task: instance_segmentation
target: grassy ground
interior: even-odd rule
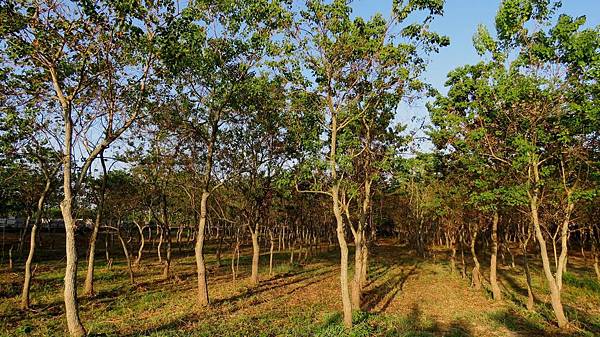
[[[153,251],[148,251],[141,267],[136,270],[136,286],[130,285],[124,262],[119,259],[110,270],[106,269],[100,252],[96,276],[96,297],[80,299],[81,318],[90,333],[105,336],[591,336],[600,335],[600,286],[582,258],[571,258],[563,296],[568,316],[573,323],[570,331],[560,333],[554,326],[549,301],[539,266],[533,266],[533,279],[536,302],[536,312],[528,312],[524,307],[526,291],[522,269],[501,265],[499,275],[505,298],[502,302],[493,302],[487,290],[476,291],[469,287],[469,281],[450,274],[445,255],[437,254],[435,258],[419,259],[404,248],[381,242],[374,250],[363,311],[354,313],[355,329],[346,332],[341,326],[337,251],[333,248],[300,265],[289,266],[289,253],[276,254],[275,276],[267,277],[268,270],[261,269],[261,285],[257,288],[249,288],[249,251],[245,251],[240,263],[240,274],[237,281],[232,280],[229,265],[217,269],[213,254],[207,255],[210,271],[209,286],[212,305],[208,308],[195,308],[195,265],[191,252],[183,252],[174,259],[172,280],[163,280]],[[62,298],[63,261],[50,260],[38,263],[32,290],[32,310],[25,312],[18,310],[18,297],[22,280],[20,264],[12,271],[0,270],[0,336],[62,336],[66,334]],[[268,262],[268,256],[262,255],[261,262],[264,267]],[[80,280],[84,277],[83,263],[80,262]]]

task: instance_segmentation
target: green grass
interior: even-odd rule
[[[471,336],[556,335],[594,336],[600,332],[600,286],[581,261],[573,259],[574,266],[564,277],[563,299],[567,314],[574,327],[567,335],[561,335],[554,324],[551,307],[546,303],[547,293],[544,279],[537,265],[531,265],[536,303],[535,312],[525,310],[524,276],[522,269],[503,266],[499,273],[505,299],[499,303],[493,302],[485,290],[477,291],[469,288],[469,281],[451,273],[442,253],[434,261],[417,258],[400,247],[386,245],[374,250],[369,272],[371,281],[365,294],[365,302],[375,300],[372,307],[354,313],[352,330],[344,328],[340,314],[337,248],[333,248],[306,261],[296,259],[296,263],[289,265],[289,252],[275,254],[274,275],[268,276],[268,255],[261,255],[261,285],[255,289],[248,283],[250,258],[247,248],[240,260],[240,273],[236,282],[231,279],[229,252],[223,252],[222,267],[217,270],[214,255],[207,255],[210,295],[213,304],[208,308],[195,307],[195,265],[191,250],[184,251],[174,259],[172,266],[173,279],[162,280],[162,267],[157,264],[154,251],[146,251],[142,266],[136,270],[137,285],[130,285],[125,263],[121,258],[108,271],[100,253],[95,275],[96,298],[80,298],[81,318],[89,333],[105,336],[342,336],[438,336],[461,337]],[[63,262],[48,260],[39,263],[32,288],[32,311],[24,312],[18,309],[21,280],[20,265],[11,273],[0,271],[0,336],[64,336],[66,332],[62,299]],[[81,262],[79,271],[80,287],[85,275],[85,265]],[[483,273],[486,277],[485,258],[482,258]]]

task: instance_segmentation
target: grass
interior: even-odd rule
[[[95,280],[97,295],[92,298],[80,298],[81,318],[89,333],[101,336],[427,336],[592,336],[600,334],[600,286],[582,258],[570,257],[569,273],[565,274],[563,297],[567,313],[573,326],[565,334],[555,327],[541,270],[536,264],[532,266],[536,309],[530,313],[524,306],[526,295],[523,269],[500,264],[499,276],[505,299],[499,302],[492,301],[487,290],[476,291],[469,287],[469,281],[450,274],[445,256],[438,253],[436,259],[420,259],[405,248],[383,242],[372,250],[369,284],[366,289],[363,309],[354,313],[354,329],[343,329],[340,308],[337,252],[334,247],[305,261],[297,260],[294,265],[289,266],[289,254],[282,252],[275,255],[274,276],[268,276],[268,254],[261,257],[261,285],[255,288],[249,285],[250,253],[247,246],[240,261],[240,272],[236,281],[232,281],[229,256],[224,253],[223,266],[217,269],[213,254],[207,254],[211,307],[201,308],[195,306],[195,264],[190,247],[175,255],[172,265],[172,279],[162,279],[162,267],[157,263],[154,250],[147,251],[140,267],[135,270],[137,284],[130,285],[125,262],[117,258],[111,271],[104,266],[103,251],[99,252]],[[25,312],[18,309],[22,272],[20,263],[14,271],[0,270],[0,336],[62,336],[66,334],[62,298],[63,261],[52,260],[50,256],[41,256],[32,288],[32,310]],[[84,263],[80,263],[79,280],[84,278]],[[485,257],[480,257],[485,267]]]

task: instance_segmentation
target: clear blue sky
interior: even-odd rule
[[[437,88],[443,91],[443,86],[447,73],[458,66],[478,62],[478,57],[472,45],[472,37],[478,24],[484,24],[493,31],[494,18],[501,0],[446,0],[444,17],[437,17],[431,26],[433,30],[450,37],[451,45],[441,50],[439,54],[433,56],[426,78]],[[574,16],[587,15],[587,25],[595,26],[600,24],[600,0],[563,0],[563,5],[559,12]],[[382,13],[387,17],[390,11],[392,0],[353,0],[353,14],[365,17],[369,17],[378,12]]]
[[[442,49],[439,54],[433,56],[424,78],[441,92],[446,92],[444,85],[447,73],[458,66],[475,63],[480,60],[472,45],[472,36],[479,24],[484,24],[493,32],[494,18],[501,0],[446,0],[444,16],[436,18],[431,27],[434,31],[449,36],[451,41],[450,46]],[[595,26],[600,25],[600,0],[563,0],[563,5],[559,12],[575,16],[585,15],[587,19],[587,26]],[[389,16],[392,0],[353,0],[353,15],[365,17],[369,17],[378,12],[383,13],[385,18]],[[426,120],[427,112],[422,101],[412,106],[403,106],[398,110],[397,121],[409,124],[409,129],[416,129]]]

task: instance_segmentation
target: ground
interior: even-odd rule
[[[600,335],[600,285],[593,277],[593,271],[583,257],[571,257],[563,296],[568,316],[573,325],[562,333],[555,327],[539,265],[532,266],[536,306],[534,313],[527,311],[523,304],[526,296],[523,271],[518,265],[511,269],[509,258],[499,267],[500,281],[506,299],[499,302],[493,301],[488,289],[478,290],[470,288],[470,281],[450,273],[446,254],[441,250],[426,259],[417,258],[413,252],[390,241],[380,241],[373,249],[363,310],[354,314],[355,328],[350,332],[341,326],[340,310],[338,254],[334,246],[299,264],[289,265],[289,252],[276,253],[274,276],[268,277],[268,254],[261,257],[261,285],[253,289],[249,283],[250,252],[248,246],[243,252],[237,281],[232,279],[229,256],[224,254],[223,266],[217,268],[212,245],[208,253],[210,308],[196,308],[196,287],[195,264],[191,250],[175,251],[172,280],[163,280],[154,250],[146,252],[141,267],[136,269],[136,285],[130,284],[124,261],[119,258],[110,271],[106,266],[102,249],[98,254],[98,266],[96,270],[96,297],[80,299],[81,318],[89,333],[102,336],[591,336]],[[4,264],[0,273],[0,336],[62,336],[66,334],[62,297],[63,260],[47,260],[38,262],[32,289],[32,310],[25,312],[18,309],[22,274],[21,263],[9,272]],[[79,273],[81,286],[85,271],[82,258]]]

